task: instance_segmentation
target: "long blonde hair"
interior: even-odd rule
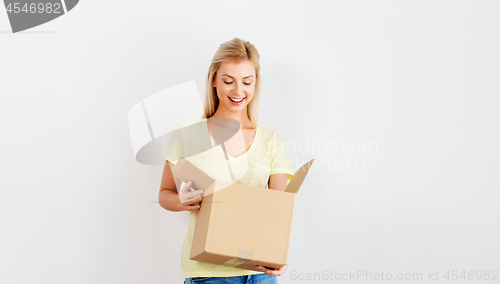
[[[205,91],[205,101],[204,118],[209,118],[214,115],[219,105],[219,100],[217,96],[216,89],[213,85],[217,71],[222,63],[225,61],[233,61],[250,60],[255,68],[256,78],[253,97],[247,107],[247,115],[251,122],[253,127],[256,127],[258,116],[259,107],[260,73],[260,56],[254,45],[247,41],[246,42],[238,38],[231,39],[233,40],[222,43],[215,54],[211,62],[208,73]]]

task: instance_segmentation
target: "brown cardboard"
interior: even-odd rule
[[[284,192],[280,191],[214,180],[185,159],[180,159],[173,169],[173,174],[185,182],[192,180],[196,188],[205,189],[204,197],[197,215],[190,259],[214,264],[230,266],[245,269],[259,271],[254,265],[260,265],[272,268],[278,268],[287,264],[293,214],[296,195],[314,159],[303,165],[294,175]]]

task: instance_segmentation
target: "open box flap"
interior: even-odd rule
[[[311,159],[310,161],[305,164],[300,168],[296,171],[288,185],[285,190],[285,192],[296,193],[297,193],[311,166],[314,160],[315,159]]]
[[[214,181],[214,179],[207,175],[207,174],[184,158],[181,158],[176,164],[172,170],[173,175],[181,180],[186,183],[192,180],[193,182],[192,188],[197,189],[207,189],[211,186]]]

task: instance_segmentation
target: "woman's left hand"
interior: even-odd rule
[[[266,268],[262,266],[258,265],[260,266],[256,266],[259,270],[267,274],[267,275],[274,276],[280,276],[284,273],[287,268],[287,265],[285,265],[281,267],[278,269],[272,269]]]

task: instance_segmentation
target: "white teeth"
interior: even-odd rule
[[[232,99],[234,98],[228,97],[234,102],[240,102],[245,98],[242,98],[238,100]]]

